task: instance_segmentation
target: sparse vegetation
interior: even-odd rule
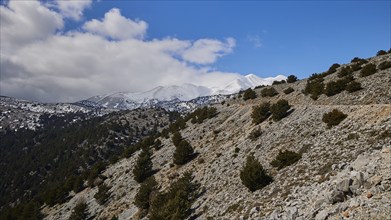
[[[287,78],[287,83],[293,83],[297,81],[299,79],[294,75],[289,75]]]
[[[213,118],[214,117],[218,114],[217,111],[218,110],[214,107],[210,107],[206,106],[202,108],[199,108],[187,116],[184,120],[185,121],[189,121],[187,120],[191,119],[191,123],[197,123],[199,124],[203,122],[204,120]]]
[[[288,89],[286,89],[282,91],[286,94],[289,94],[293,92],[295,90],[291,87],[286,88]]]
[[[278,121],[287,116],[290,108],[290,106],[287,100],[283,99],[279,100],[274,104],[270,106],[270,111],[272,114],[272,118],[274,121]]]
[[[327,72],[327,75],[331,74],[336,72],[338,67],[340,67],[340,64],[336,63],[335,63],[331,66],[330,67]]]
[[[264,97],[272,97],[278,95],[278,93],[274,87],[270,87],[268,88],[264,88],[261,92],[261,96]]]
[[[347,116],[347,115],[337,109],[333,109],[332,111],[324,114],[322,120],[324,122],[327,124],[328,128],[330,128],[337,125],[344,120]]]
[[[347,76],[349,77],[345,77],[342,79],[340,79],[336,81],[331,81],[328,83],[326,85],[324,92],[327,96],[332,96],[337,94],[345,90],[347,86],[348,83],[353,81],[355,79],[351,76]]]
[[[253,155],[251,155],[247,157],[246,163],[245,165],[240,172],[240,178],[243,184],[244,185],[252,192],[253,192],[262,188],[266,186],[272,182],[273,181],[272,177],[268,175],[259,162]]]
[[[253,107],[252,114],[251,113],[252,120],[254,124],[258,124],[264,121],[271,115],[270,108],[270,103],[268,102],[264,102],[257,106]]]
[[[363,64],[368,63],[368,61],[364,59],[356,57],[352,59],[351,62],[352,63],[356,63]]]
[[[371,63],[366,65],[365,65],[360,72],[360,76],[363,77],[365,77],[373,74],[376,73],[376,65]]]
[[[283,151],[280,150],[278,155],[277,156],[271,163],[272,166],[277,167],[279,170],[283,168],[291,165],[301,159],[302,155],[299,153],[294,152],[289,150]]]
[[[250,88],[246,89],[243,95],[243,100],[254,99],[257,97],[255,91]]]

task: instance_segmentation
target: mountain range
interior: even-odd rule
[[[210,97],[222,95],[230,95],[246,89],[262,85],[271,85],[275,81],[285,80],[286,76],[280,75],[275,77],[261,78],[253,74],[249,74],[245,76],[239,76],[234,80],[227,84],[216,87],[210,87],[191,84],[164,86],[159,86],[148,91],[142,92],[118,92],[111,94],[95,96],[80,102],[85,103],[94,104],[105,108],[116,109],[133,109],[141,107],[150,107],[158,105],[158,106],[168,102],[175,103],[186,102],[201,97]]]

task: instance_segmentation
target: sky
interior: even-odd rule
[[[164,86],[187,83],[211,87],[226,84],[242,75],[253,74],[262,77],[293,74],[303,79],[314,73],[325,71],[334,63],[348,63],[354,57],[373,57],[379,49],[388,50],[391,46],[391,1],[185,1],[165,1],[51,0],[38,1],[32,0],[0,0],[0,78],[0,93],[3,95],[45,102],[72,102],[88,98],[92,96],[122,91],[136,92],[149,90],[157,86]]]

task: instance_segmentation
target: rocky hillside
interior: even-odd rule
[[[158,137],[162,144],[160,149],[151,148],[153,168],[158,171],[154,174],[160,191],[164,191],[187,171],[192,171],[195,182],[199,183],[201,192],[192,204],[190,219],[355,219],[391,219],[391,68],[379,69],[380,62],[391,61],[391,53],[367,59],[369,63],[377,66],[376,73],[367,76],[356,68],[350,75],[361,84],[362,89],[351,92],[345,91],[329,96],[321,94],[315,99],[309,94],[302,94],[308,83],[308,79],[290,83],[284,83],[272,86],[279,93],[271,97],[262,97],[263,91],[271,87],[256,89],[257,98],[244,101],[239,96],[235,98],[213,106],[217,109],[218,115],[199,123],[187,122],[186,127],[180,131],[184,139],[188,141],[198,155],[183,166],[173,165],[173,156],[175,148],[170,138]],[[43,207],[42,212],[46,215],[46,219],[68,219],[80,201],[86,202],[88,216],[97,219],[129,219],[150,218],[141,213],[134,203],[140,184],[134,181],[133,170],[140,151],[130,157],[120,160],[102,172],[104,184],[110,187],[108,200],[101,206],[93,196],[98,192],[98,187],[88,187],[76,194],[66,203]],[[240,173],[249,155],[253,155],[273,179],[271,183],[260,189],[252,192],[242,184]],[[258,124],[254,124],[252,120],[253,107],[265,102],[275,103],[281,99],[287,100],[291,107],[288,115],[277,122],[269,118]],[[286,150],[292,151],[301,155],[300,159],[289,166],[278,169],[270,164],[280,152]],[[338,124],[329,128],[322,120],[324,114],[329,112],[336,108],[348,116]],[[328,82],[340,79],[338,75],[347,64],[338,67],[321,77],[326,89]],[[284,92],[289,86],[294,90],[290,93]]]

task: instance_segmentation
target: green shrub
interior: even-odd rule
[[[352,59],[351,62],[352,63],[358,63],[362,65],[363,64],[368,63],[368,61],[364,59],[356,57]]]
[[[267,88],[264,88],[261,92],[261,96],[264,97],[272,97],[276,95],[278,95],[278,93],[275,88],[271,87]]]
[[[194,151],[190,144],[186,140],[182,140],[176,147],[173,157],[173,160],[174,164],[181,165],[183,165],[190,161],[193,157]]]
[[[317,100],[320,95],[323,94],[324,91],[324,87],[323,78],[316,78],[312,80],[307,80],[307,83],[305,88],[303,92],[304,92],[305,96],[306,95],[310,94],[310,96],[312,99]]]
[[[299,79],[294,75],[289,75],[287,78],[287,83],[293,83],[297,81]]]
[[[274,104],[270,106],[270,111],[272,114],[272,118],[274,121],[278,121],[287,116],[288,115],[288,111],[290,108],[290,106],[287,100],[283,99],[279,100]]]
[[[243,100],[254,99],[257,97],[255,91],[254,91],[250,88],[249,88],[246,90],[245,91],[243,95]]]
[[[245,165],[240,172],[240,178],[244,186],[245,186],[252,192],[253,192],[262,188],[266,186],[272,182],[273,181],[272,177],[268,175],[259,162],[253,155],[251,155],[247,157],[246,163]]]
[[[314,73],[307,79],[310,81],[316,80],[320,80],[323,81],[324,79],[323,80],[323,75],[322,74]]]
[[[83,220],[87,219],[88,215],[87,208],[87,203],[86,205],[85,201],[80,201],[82,202],[78,202],[78,203],[74,208],[71,215],[70,214],[69,220]]]
[[[350,93],[363,89],[361,85],[362,84],[356,81],[352,81],[347,84],[345,89]]]
[[[258,124],[262,122],[268,118],[271,115],[270,110],[270,103],[268,102],[264,102],[257,106],[253,107],[252,114],[251,113],[252,120],[254,124]]]
[[[293,92],[295,90],[291,87],[286,88],[288,89],[286,89],[282,91],[286,94],[289,94]]]
[[[157,190],[157,183],[153,175],[147,179],[141,184],[139,189],[135,197],[134,202],[134,203],[138,208],[148,210],[150,206],[150,202],[151,194]]]
[[[337,94],[345,90],[348,83],[354,80],[354,79],[351,75],[350,77],[346,77],[342,79],[340,79],[336,81],[331,81],[328,83],[326,85],[324,92],[327,96],[332,96]]]
[[[376,55],[377,56],[379,56],[387,54],[388,53],[384,50],[379,50]]]
[[[259,138],[262,134],[262,131],[258,128],[259,129],[255,129],[251,132],[250,133],[248,137],[251,141],[254,141],[258,139],[258,136]]]
[[[347,116],[347,115],[337,109],[333,109],[332,111],[324,114],[322,120],[323,122],[327,124],[328,128],[330,128],[337,125],[344,120]]]
[[[371,63],[366,65],[365,65],[360,72],[360,76],[363,77],[365,77],[373,74],[376,73],[376,65]]]
[[[350,67],[352,71],[352,72],[357,71],[362,69],[362,64],[358,63],[353,63],[355,64],[350,65]]]
[[[281,80],[279,81],[273,81],[272,84],[273,85],[283,84],[287,82],[285,80]]]
[[[346,67],[342,67],[338,73],[337,75],[340,79],[341,78],[352,75],[353,71],[354,70],[350,67],[352,66],[344,66]]]
[[[199,184],[193,182],[193,176],[189,173],[185,173],[184,176],[179,179],[171,185],[167,192],[157,192],[152,198],[151,202],[149,220],[163,220],[167,219],[178,220],[183,220],[188,218],[192,212],[191,206],[196,199],[199,195]]]
[[[336,63],[335,63],[328,69],[327,74],[328,75],[336,72],[338,67],[340,67],[340,64]]]
[[[277,156],[271,163],[272,166],[277,167],[278,170],[291,165],[301,159],[302,155],[299,153],[294,152],[289,150],[283,151],[280,150],[278,155]]]
[[[110,188],[110,187],[104,184],[102,184],[98,186],[98,191],[94,196],[94,197],[96,200],[98,204],[103,205],[108,199],[110,195],[108,192]]]
[[[391,68],[391,62],[389,61],[385,61],[383,62],[378,65],[378,69],[382,70],[386,69]]]
[[[138,160],[137,158],[136,164],[133,170],[134,178],[138,183],[142,183],[142,182],[153,174],[153,165],[151,159],[151,154],[148,148],[146,147],[144,147],[139,155]]]

